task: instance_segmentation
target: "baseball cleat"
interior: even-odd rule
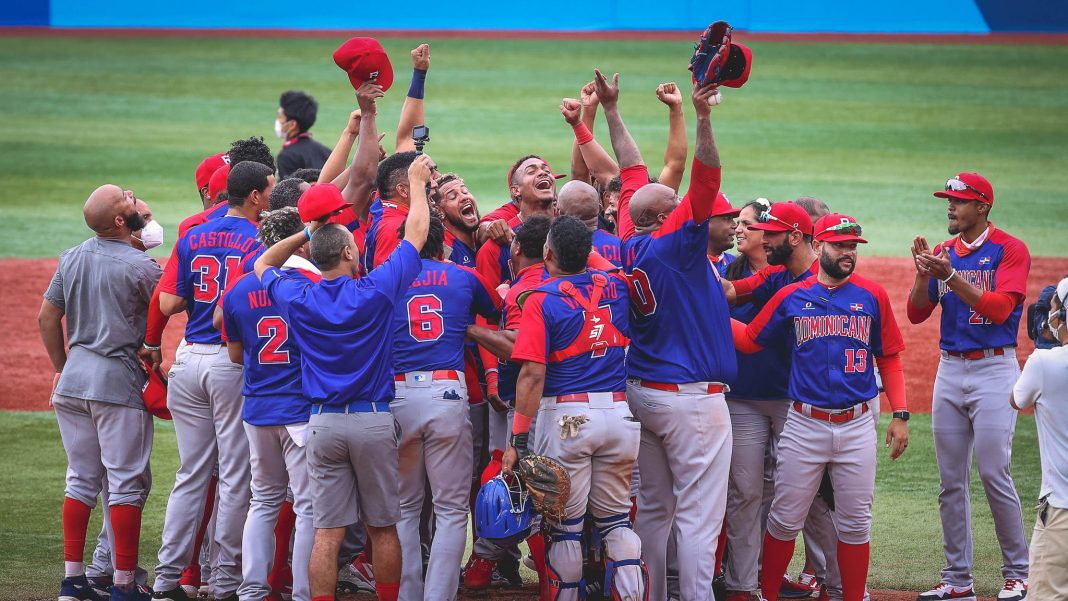
[[[152,597],[152,593],[150,589],[139,584],[136,584],[130,587],[111,586],[109,590],[110,601],[151,601]]]
[[[113,583],[111,576],[103,575],[104,576],[91,577],[87,577],[88,582],[95,592],[103,598],[108,599],[110,595],[109,590]]]
[[[509,587],[521,587],[524,583],[519,571],[519,559],[508,558],[496,561],[496,568],[493,572],[492,577],[492,584]]]
[[[465,588],[473,590],[479,590],[488,588],[491,582],[494,570],[494,562],[480,557],[476,554],[472,553],[467,564],[464,569],[463,576],[463,584]]]
[[[818,595],[820,590],[820,582],[812,573],[802,572],[799,576],[797,581],[792,580],[789,576],[784,576],[780,589],[779,597],[789,599],[799,599],[813,597]]]
[[[154,591],[151,598],[154,600],[179,601],[194,601],[199,597],[195,596],[189,596],[183,587],[180,586],[170,591]]]
[[[106,601],[107,598],[97,593],[84,575],[65,578],[61,583],[61,585],[58,601]]]
[[[1026,579],[1007,579],[1003,588],[999,593],[997,597],[999,601],[1021,601],[1027,596],[1028,584]]]
[[[337,588],[338,592],[353,593],[366,592],[373,593],[376,591],[373,576],[370,572],[370,566],[361,562],[359,556],[353,561],[342,566],[338,573],[337,582]],[[361,565],[356,565],[359,561]]]
[[[977,601],[972,587],[956,587],[945,583],[941,583],[932,589],[918,595],[917,601],[944,601],[948,600],[963,601]]]

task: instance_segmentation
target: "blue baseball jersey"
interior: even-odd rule
[[[718,272],[712,266],[707,258],[708,216],[719,187],[720,172],[694,159],[690,188],[682,202],[668,217],[660,229],[650,234],[630,235],[634,228],[628,213],[629,196],[648,183],[648,170],[642,165],[624,168],[621,173],[624,189],[620,197],[620,231],[623,236],[623,267],[630,285],[632,343],[627,358],[627,367],[630,377],[665,383],[726,382],[735,378],[737,366],[729,319],[730,311]],[[704,219],[694,221],[694,205],[700,202]]]
[[[625,391],[626,385],[625,350],[629,328],[629,297],[626,284],[619,278],[598,271],[590,270],[580,274],[551,278],[522,297],[522,318],[512,356],[515,362],[531,361],[547,366],[543,396],[555,396],[578,393]]]
[[[710,262],[718,272],[721,278],[725,277],[728,266],[736,259],[735,255],[726,252],[716,257],[709,255]]]
[[[878,393],[874,369],[875,358],[895,355],[905,349],[886,291],[879,285],[855,274],[843,284],[832,289],[822,284],[814,276],[787,286],[775,294],[747,327],[746,336],[765,347],[786,343],[793,352],[788,391],[789,398],[829,410],[844,409],[876,397]]]
[[[951,265],[962,278],[984,291],[1018,294],[1021,302],[1017,303],[1004,323],[996,324],[978,313],[964,302],[944,284],[932,277],[928,289],[928,296],[932,303],[938,303],[942,306],[940,349],[961,352],[1016,345],[1030,263],[1029,251],[1024,243],[994,227],[985,242],[977,249],[961,256],[952,239],[935,247],[933,253],[938,255],[943,247],[948,250]]]
[[[757,353],[749,354],[738,352],[736,355],[738,368],[736,377],[728,382],[730,389],[726,396],[730,399],[761,400],[779,400],[787,398],[790,369],[790,358],[791,350],[784,344],[775,344]],[[751,323],[765,303],[748,302],[735,305],[731,310],[731,318],[746,324]],[[742,273],[742,279],[752,276],[752,270],[747,268]],[[810,276],[812,272],[805,272],[798,282]]]
[[[446,231],[445,244],[452,249],[448,259],[453,262],[464,267],[475,268],[476,262],[476,251],[461,240],[457,238],[450,232]]]
[[[421,264],[421,271],[395,310],[393,320],[393,362],[396,373],[438,370],[464,371],[464,346],[467,326],[473,324],[475,313],[494,320],[498,318],[501,304],[500,296],[472,269],[449,262],[423,258]]]
[[[305,278],[289,277],[281,269],[271,268],[264,273],[262,281],[272,301],[287,312],[292,332],[300,350],[304,394],[314,404],[342,405],[355,402],[390,402],[394,395],[394,377],[392,357],[394,311],[422,267],[419,255],[412,243],[403,241],[390,258],[364,277],[357,279],[342,277],[314,284]]]
[[[602,229],[597,229],[592,232],[592,245],[594,250],[607,260],[617,267],[622,267],[621,244],[620,239],[616,236]]]
[[[511,283],[508,291],[505,297],[501,316],[500,329],[518,331],[521,323],[522,312],[519,302],[520,295],[541,285],[549,276],[543,263],[539,263],[522,269]],[[499,397],[505,401],[514,401],[516,397],[516,384],[521,366],[517,363],[498,359],[498,389]]]
[[[361,267],[364,273],[371,271],[375,257],[376,243],[376,238],[379,225],[382,219],[385,208],[380,196],[376,193],[368,209],[369,215],[369,222],[366,227],[366,232],[364,240],[363,256],[361,258]]]
[[[802,273],[796,277],[783,265],[769,265],[748,277],[733,281],[737,304],[751,303],[759,310],[780,290],[788,285],[808,278],[817,274],[819,269],[818,260],[815,260],[808,271]]]
[[[272,426],[302,423],[309,420],[310,405],[302,390],[300,350],[292,336],[287,317],[283,311],[272,302],[261,282],[250,272],[239,278],[226,292],[221,301],[223,316],[223,335],[226,340],[241,343],[243,347],[244,374],[242,419],[247,423],[258,426]],[[311,282],[319,282],[320,275],[308,270],[284,269],[285,277],[306,278]]]
[[[214,310],[223,291],[244,272],[243,259],[248,255],[259,250],[262,245],[257,239],[257,224],[243,217],[227,215],[208,221],[190,230],[177,243],[177,256],[176,295],[186,299],[188,319],[184,337],[190,343],[221,344],[221,334],[212,324]]]

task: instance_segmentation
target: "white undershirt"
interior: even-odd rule
[[[1042,471],[1042,481],[1039,497],[1049,495],[1049,503],[1057,508],[1068,509],[1068,347],[1060,347],[1052,349],[1038,349],[1028,359],[1020,377],[1014,387],[1015,404],[1020,408],[1035,407]]]

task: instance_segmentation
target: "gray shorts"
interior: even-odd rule
[[[400,518],[398,467],[399,427],[392,414],[387,412],[370,413],[333,413],[313,414],[309,420],[310,430],[307,446],[307,460],[313,499],[313,520],[315,528],[335,528],[348,526],[360,519],[370,527],[386,527],[396,524]]]

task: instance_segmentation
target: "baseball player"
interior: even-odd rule
[[[718,192],[709,223],[709,234],[707,252],[709,260],[719,273],[721,277],[725,275],[727,268],[736,257],[726,251],[734,247],[734,240],[735,220],[742,210],[733,208],[725,194]]]
[[[598,218],[600,202],[597,190],[592,186],[584,182],[575,180],[569,182],[561,187],[557,204],[558,214],[575,217],[587,225],[591,232],[593,240],[593,249],[605,259],[610,262],[616,267],[622,267],[619,238],[610,233],[598,228]]]
[[[300,352],[291,336],[287,316],[271,302],[258,279],[252,274],[245,274],[231,284],[220,302],[223,334],[231,360],[244,366],[244,377],[242,418],[249,443],[252,498],[242,537],[242,583],[238,592],[243,601],[259,601],[272,592],[267,579],[276,558],[274,530],[289,488],[292,492],[292,509],[296,515],[296,533],[293,548],[293,597],[298,601],[310,599],[307,568],[313,539],[310,489],[305,458],[305,447],[310,406],[301,389]],[[296,209],[288,208],[265,214],[259,228],[259,238],[267,248],[302,230],[304,226]],[[313,282],[320,281],[320,272],[307,259],[307,251],[302,248],[287,260],[284,268]],[[305,197],[306,202],[343,204],[339,190],[331,184],[314,187]],[[289,538],[285,537],[284,559],[288,554]]]
[[[864,596],[870,554],[869,543],[876,462],[875,425],[868,401],[879,394],[872,365],[879,362],[894,416],[885,440],[894,460],[904,452],[908,441],[908,419],[900,354],[904,347],[887,295],[881,286],[854,274],[858,243],[866,243],[854,218],[832,213],[815,223],[815,240],[822,242],[817,276],[788,285],[776,293],[747,327],[736,321],[734,341],[741,352],[755,352],[767,345],[784,343],[793,351],[789,385],[790,410],[778,444],[775,490],[764,541],[760,588],[763,598],[777,599],[782,579],[793,555],[794,539],[802,527],[825,471],[829,472],[836,494],[837,559],[841,574],[844,601],[860,601]]]
[[[422,154],[415,151],[396,152],[388,157],[378,165],[375,187],[380,197],[382,208],[382,216],[376,216],[369,227],[366,237],[366,252],[364,258],[364,268],[368,271],[379,265],[389,257],[402,238],[399,231],[407,216],[413,191],[408,188],[407,171],[414,160]],[[436,176],[436,166],[431,160],[431,171]]]
[[[273,303],[288,313],[290,326],[300,351],[304,394],[312,403],[307,459],[312,485],[315,540],[309,569],[312,601],[333,601],[335,592],[339,548],[347,526],[362,517],[374,548],[373,559],[376,591],[381,601],[397,601],[400,586],[401,550],[395,525],[400,518],[398,471],[398,425],[388,406],[395,395],[392,364],[392,313],[422,268],[418,254],[426,240],[429,217],[425,188],[431,178],[431,159],[424,154],[412,161],[407,188],[412,191],[404,238],[390,258],[363,278],[354,279],[360,261],[353,237],[345,227],[331,223],[320,228],[321,219],[311,223],[317,229],[313,238],[309,228],[276,244],[255,262],[255,270]],[[318,285],[282,272],[278,267],[310,238],[312,258],[322,271],[323,279]]]
[[[1023,308],[1030,257],[1026,244],[995,227],[989,220],[995,194],[989,180],[976,173],[961,173],[947,180],[944,191],[934,192],[934,196],[948,199],[948,231],[954,237],[930,249],[922,235],[915,239],[912,249],[918,275],[909,296],[908,315],[912,323],[922,323],[941,305],[941,356],[934,386],[932,426],[940,477],[939,506],[943,529],[946,563],[939,585],[919,596],[920,601],[975,598],[972,586],[972,541],[969,505],[969,475],[973,452],[990,507],[1003,558],[1002,575],[1006,582],[998,598],[1002,601],[1020,601],[1027,593],[1028,553],[1019,498],[1010,472],[1012,443],[1017,415],[1006,402],[1020,371],[1015,351],[1018,328]]]
[[[233,363],[223,346],[220,332],[213,324],[213,314],[222,292],[241,274],[240,265],[243,257],[258,250],[256,219],[267,206],[274,179],[273,170],[260,163],[247,161],[233,165],[228,177],[229,209],[225,215],[198,226],[178,241],[177,294],[160,292],[160,309],[169,315],[185,310],[188,314],[185,355],[171,366],[168,405],[173,416],[181,463],[167,508],[154,588],[158,599],[185,601],[189,596],[177,585],[182,571],[196,553],[190,533],[196,533],[213,465],[218,460],[218,507],[214,536],[219,562],[213,566],[211,589],[217,600],[235,596],[242,579],[240,561],[242,531],[249,504],[249,449],[241,418],[243,372],[241,365]]]
[[[41,336],[55,370],[52,400],[69,465],[62,513],[65,577],[60,586],[59,600],[76,601],[101,599],[85,577],[84,556],[89,517],[107,477],[115,570],[109,596],[116,601],[147,601],[150,592],[135,583],[142,508],[147,492],[147,472],[152,443],[152,429],[145,428],[146,410],[141,395],[146,376],[135,354],[142,339],[148,303],[162,270],[144,253],[131,247],[133,233],[143,229],[146,223],[137,210],[133,193],[112,185],[104,185],[93,191],[83,208],[84,221],[97,235],[61,255],[57,271],[45,293],[39,316]],[[66,317],[68,335],[65,340],[62,318]]]
[[[517,385],[517,399],[510,446],[501,463],[508,474],[519,456],[528,453],[528,434],[536,413],[541,423],[531,450],[559,460],[571,478],[571,490],[562,522],[549,524],[547,545],[548,600],[572,601],[583,597],[581,532],[587,511],[591,513],[607,551],[609,595],[618,599],[644,599],[646,578],[641,561],[641,542],[630,526],[630,480],[640,441],[640,428],[626,404],[624,360],[629,318],[627,289],[622,279],[585,268],[593,239],[585,223],[566,215],[553,221],[546,240],[545,265],[552,278],[520,299],[524,310],[511,359],[522,364]]]
[[[474,268],[477,245],[475,239],[480,217],[476,199],[469,191],[464,180],[454,173],[446,173],[437,179],[436,187],[431,198],[444,217],[445,235],[445,246],[450,249],[448,260],[465,267]]]
[[[470,485],[456,474],[471,473],[473,460],[466,380],[464,376],[464,345],[467,326],[474,322],[474,313],[496,320],[500,312],[501,297],[472,269],[439,259],[444,251],[445,228],[438,216],[431,217],[426,243],[420,252],[422,269],[396,309],[393,318],[393,360],[397,393],[390,407],[402,431],[399,447],[401,518],[397,526],[402,552],[401,598],[409,599],[453,600],[457,592],[457,566],[461,563],[465,544]],[[426,481],[431,489],[435,522],[433,541],[424,582],[420,552],[419,526]]]
[[[604,108],[623,181],[618,214],[625,272],[630,280],[632,342],[628,354],[628,402],[642,426],[639,465],[641,474],[635,530],[639,534],[650,575],[650,599],[666,599],[666,564],[668,537],[673,521],[677,521],[680,592],[683,601],[707,600],[711,597],[715,548],[726,503],[726,482],[730,464],[731,434],[729,415],[723,394],[736,371],[736,359],[729,337],[729,310],[719,276],[707,258],[708,223],[720,183],[720,160],[710,124],[710,98],[717,92],[713,86],[695,88],[691,97],[697,113],[697,140],[689,191],[681,202],[670,187],[649,183],[648,170],[618,111],[618,75],[611,83],[597,70],[597,94]]]
[[[540,176],[549,175],[553,180],[562,178],[566,175],[555,173],[544,159],[537,155],[526,155],[521,157],[509,168],[506,178],[506,184],[509,190],[509,201],[500,207],[482,216],[476,235],[476,240],[480,242],[493,241],[500,247],[506,246],[511,237],[509,233],[512,227],[511,221],[523,213],[523,198],[527,197],[528,202],[539,198],[543,203],[551,189],[555,200],[555,183],[547,186]],[[546,214],[550,210],[546,208],[542,211]]]

